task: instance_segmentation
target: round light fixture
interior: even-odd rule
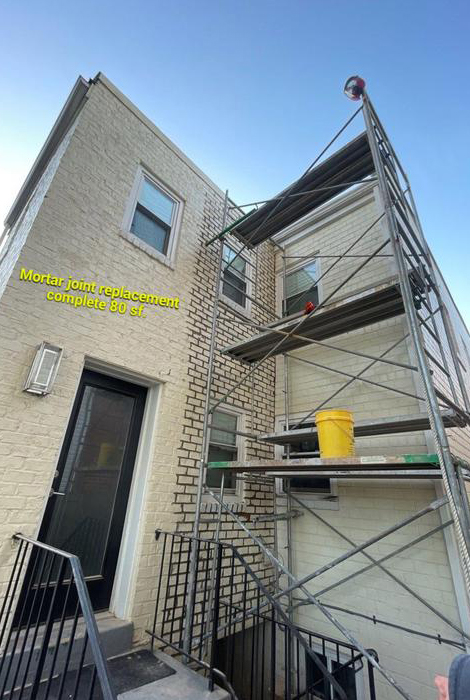
[[[347,97],[352,100],[356,101],[360,99],[364,92],[365,84],[365,80],[358,76],[351,76],[346,82],[344,88],[344,92]]]

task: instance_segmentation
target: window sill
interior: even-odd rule
[[[292,496],[296,497],[301,501],[314,510],[339,510],[339,499],[337,495],[324,495],[306,492],[292,491]],[[287,504],[287,498],[285,492],[283,491],[277,494],[279,500],[280,500]],[[301,506],[293,499],[292,504],[292,509],[301,509]]]
[[[293,495],[297,496],[301,500],[302,500],[310,507],[315,510],[339,510],[339,500],[337,496],[322,496],[317,494],[307,493],[304,494],[296,492],[293,492]]]
[[[167,267],[173,270],[175,269],[174,264],[170,257],[161,253],[132,233],[128,231],[121,229],[119,234],[130,243],[144,252],[151,257]]]
[[[220,300],[226,305],[238,313],[249,319],[252,319],[251,308],[241,306],[232,300],[221,293],[220,296]]]

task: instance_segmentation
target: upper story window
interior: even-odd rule
[[[318,278],[318,266],[316,261],[312,261],[295,270],[287,273],[285,281],[284,300],[284,306],[283,315],[287,316],[304,310],[306,302],[310,301],[317,306],[319,299],[319,294],[316,282]]]
[[[168,247],[177,207],[177,202],[169,196],[158,186],[144,175],[140,187],[131,226],[131,232],[158,251],[166,255],[168,251]]]
[[[126,211],[122,234],[129,240],[152,256],[167,264],[173,263],[176,240],[178,232],[182,202],[165,187],[143,169],[139,167],[134,186],[133,191]]]
[[[247,263],[246,259],[241,255],[237,255],[237,251],[228,245],[224,243],[223,252],[222,287],[222,293],[225,297],[244,309],[247,309],[248,301],[246,294],[249,294],[248,288]],[[228,263],[232,264],[227,268]]]
[[[238,438],[237,433],[240,415],[220,410],[215,410],[212,415],[212,422],[210,434],[208,462],[215,462],[237,461],[239,457]],[[221,489],[222,470],[208,470],[207,475],[207,484],[210,488]],[[236,480],[233,474],[225,472],[224,490],[230,492],[235,493],[236,489]]]

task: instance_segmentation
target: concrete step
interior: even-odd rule
[[[118,700],[229,700],[230,696],[228,692],[216,686],[211,693],[208,688],[208,680],[174,658],[162,652],[156,651],[154,655],[155,659],[165,667],[172,671],[159,679],[144,684],[118,694]]]
[[[119,700],[229,700],[230,696],[226,691],[217,687],[212,693],[208,689],[208,681],[197,672],[166,654],[145,649],[132,649],[133,623],[120,620],[108,613],[97,613],[96,618],[112,681]],[[40,651],[41,627],[35,640],[27,676],[27,682],[21,700],[57,700],[62,680],[60,672],[63,668],[73,621],[67,620],[64,627],[55,665],[56,672],[49,687],[46,682],[48,678],[55,649],[54,643],[49,647],[42,677],[46,679],[40,686],[35,698],[31,698],[31,686]],[[25,640],[24,631],[20,631],[15,648],[15,632],[9,645],[10,651],[6,658],[0,684],[0,689],[3,684],[3,678],[7,677],[4,699],[17,700],[32,645],[32,634]],[[90,649],[87,650],[77,692],[74,696],[85,626],[80,620],[74,637],[75,641],[61,698],[74,697],[78,700],[84,700],[89,697],[89,690],[94,666]],[[102,700],[102,693],[97,679],[94,686],[93,700]],[[14,689],[12,685],[19,663],[20,667]],[[24,641],[26,650],[20,653]],[[56,637],[53,631],[52,640]]]
[[[111,659],[108,663],[114,689],[119,700],[230,700],[230,695],[218,687],[213,692],[209,692],[207,679],[165,654],[158,652],[154,654],[148,649],[139,649]],[[30,687],[26,687],[21,700],[57,700],[72,697],[76,700],[89,700],[93,666],[87,666],[82,669],[78,689],[76,687],[77,671],[68,671],[62,691],[60,693],[62,677],[55,677],[49,687],[43,681],[33,699]],[[97,679],[93,689],[92,700],[103,700],[103,696]],[[10,700],[19,700],[19,688],[6,697]]]
[[[15,676],[22,682],[26,668],[29,664],[26,683],[30,683],[34,678],[41,647],[41,642],[44,626],[39,628],[33,647],[34,631],[34,625],[29,631],[28,636],[25,640],[25,630],[21,630],[18,635],[13,631],[0,678],[0,689],[6,677],[6,691],[10,691]],[[96,619],[104,651],[107,658],[118,656],[128,651],[132,646],[133,626],[131,622],[120,620],[108,612],[96,613]],[[79,620],[74,637],[74,641],[68,667],[72,672],[79,666],[82,649],[82,642],[85,631],[83,620]],[[67,620],[62,631],[55,667],[59,671],[63,668],[67,653],[72,626],[72,620]],[[48,677],[55,650],[55,641],[59,623],[56,623],[51,636],[51,643],[48,649],[42,677]],[[85,664],[92,664],[92,655],[89,645],[85,656]],[[17,674],[18,663],[20,667]],[[19,685],[17,679],[15,686]]]

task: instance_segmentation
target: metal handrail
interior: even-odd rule
[[[5,638],[3,656],[0,660],[0,676],[3,672],[3,685],[0,689],[0,698],[9,697],[14,690],[19,689],[18,700],[22,697],[26,687],[31,686],[31,698],[37,693],[41,683],[47,682],[45,695],[47,699],[52,682],[60,678],[60,696],[64,688],[79,616],[83,620],[85,631],[79,665],[74,683],[76,691],[80,683],[88,642],[94,664],[89,691],[91,698],[97,675],[104,700],[116,700],[117,696],[114,690],[82,568],[78,556],[16,532],[12,539],[20,543],[0,615],[0,642]],[[54,672],[66,617],[67,605],[73,589],[77,597],[71,632],[68,637],[63,672]],[[33,652],[40,631],[40,649],[34,665],[34,677],[31,683],[27,683]],[[52,660],[48,679],[43,678],[48,651]],[[50,644],[54,625],[58,625],[55,645]],[[68,565],[71,575],[68,579],[65,575]],[[21,686],[19,679],[22,671],[23,675]],[[27,640],[31,646],[27,650]],[[17,654],[16,666],[14,661]]]
[[[157,540],[160,535],[172,536],[177,535],[179,539],[184,539],[190,541],[196,540],[202,543],[213,544],[219,546],[223,549],[231,550],[233,554],[246,569],[256,577],[250,566],[239,552],[236,546],[229,542],[225,541],[218,542],[215,540],[210,538],[196,537],[183,533],[175,533],[160,529],[155,530]],[[337,643],[338,639],[322,634],[321,635],[296,624],[295,626],[298,631],[321,639],[333,643]],[[357,647],[350,643],[342,640],[340,645],[350,650],[357,651]],[[281,621],[278,621],[277,625],[285,625],[288,624]],[[261,613],[256,613],[261,616]],[[371,651],[376,654],[374,650]]]
[[[340,682],[341,673],[348,669],[356,673],[367,664],[370,699],[375,700],[374,670],[368,658],[352,644],[317,633],[292,623],[276,600],[233,544],[181,533],[156,530],[156,538],[160,545],[160,561],[153,629],[146,630],[153,642],[157,640],[196,664],[208,674],[209,689],[217,679],[232,693],[243,693],[240,676],[234,675],[234,656],[238,654],[238,665],[246,663],[251,677],[250,697],[279,697],[279,682],[285,700],[311,696],[313,685],[320,683],[335,691],[335,696],[344,700],[347,696]],[[190,593],[189,568],[193,560],[195,565],[194,607],[189,611],[187,603]],[[335,659],[335,668],[329,669],[322,660],[326,653]],[[368,649],[368,654],[376,659],[376,651]],[[311,674],[314,668],[317,675],[313,684]],[[190,633],[189,639],[184,636],[187,629]],[[279,654],[283,654],[284,661],[280,662]]]

